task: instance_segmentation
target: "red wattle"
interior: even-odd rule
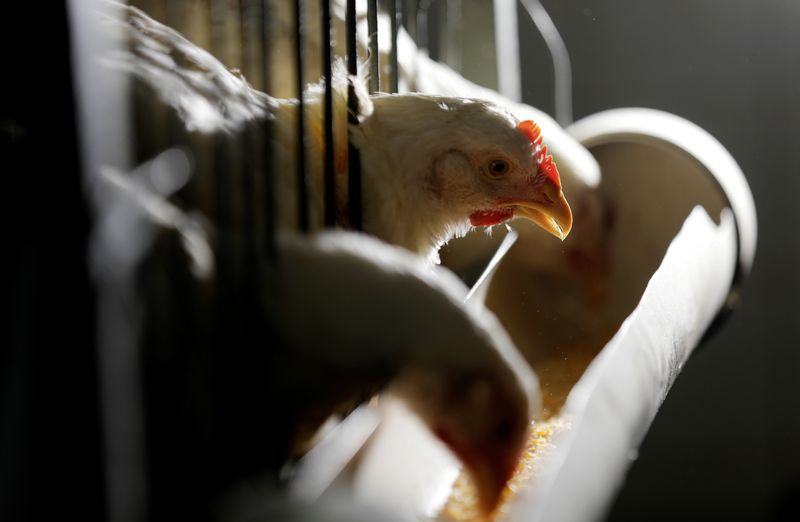
[[[470,214],[470,221],[472,225],[476,227],[483,226],[491,226],[499,224],[512,218],[515,212],[511,209],[500,209],[498,210],[488,210],[476,211]]]

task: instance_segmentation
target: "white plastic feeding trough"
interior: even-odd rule
[[[611,237],[613,242],[610,280],[614,288],[635,290],[638,267],[657,261],[658,265],[631,314],[573,387],[561,412],[572,426],[555,441],[555,448],[530,488],[519,495],[512,508],[510,520],[592,520],[601,518],[610,504],[641,441],[675,378],[716,317],[734,304],[741,279],[749,270],[755,253],[756,220],[753,200],[741,170],[723,147],[704,130],[676,116],[648,109],[620,109],[597,114],[576,123],[568,130],[596,156],[603,170],[604,180],[600,190],[613,200],[618,213]],[[621,294],[614,299],[621,305],[628,297]]]
[[[755,251],[756,225],[754,204],[743,174],[726,150],[709,134],[688,121],[666,113],[645,109],[619,109],[594,115],[576,123],[568,130],[595,155],[603,171],[603,181],[597,189],[612,213],[607,238],[606,269],[597,276],[606,289],[603,297],[591,304],[568,302],[582,299],[586,294],[530,260],[528,242],[538,238],[523,233],[496,269],[494,276],[481,281],[488,305],[496,313],[538,373],[550,411],[560,423],[545,452],[538,456],[534,472],[501,507],[498,518],[512,520],[601,520],[617,492],[645,434],[675,378],[712,323],[735,303],[739,284],[751,265]],[[441,508],[452,502],[452,487],[459,470],[457,461],[404,409],[393,406],[384,409],[382,423],[339,483],[348,483],[355,499],[404,518],[454,519],[453,511]],[[561,293],[562,311],[540,312],[545,301],[544,288]],[[501,249],[507,250],[514,238],[510,236]],[[591,307],[591,315],[574,311]]]

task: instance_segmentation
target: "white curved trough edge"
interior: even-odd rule
[[[639,446],[670,386],[720,308],[725,302],[733,276],[735,261],[735,228],[730,210],[723,211],[720,227],[716,225],[702,208],[696,207],[672,243],[661,265],[650,281],[639,305],[623,324],[619,331],[595,359],[572,390],[561,414],[571,423],[571,428],[553,442],[556,449],[545,459],[539,472],[525,493],[520,495],[512,508],[510,520],[536,520],[583,521],[600,519],[612,501]]]
[[[624,141],[639,141],[651,143],[654,139],[676,146],[698,161],[712,174],[728,200],[734,216],[738,242],[737,277],[733,284],[738,285],[751,269],[755,254],[757,239],[757,222],[755,204],[744,174],[734,159],[721,143],[705,130],[691,122],[674,114],[647,108],[621,108],[603,111],[586,117],[573,124],[566,130],[583,145],[588,148],[603,144]]]

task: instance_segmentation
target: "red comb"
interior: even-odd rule
[[[557,188],[561,187],[559,174],[556,166],[551,156],[547,154],[547,147],[542,144],[541,130],[539,126],[531,120],[520,121],[516,128],[527,137],[536,149],[536,160],[538,164],[538,173],[543,175],[553,183]]]

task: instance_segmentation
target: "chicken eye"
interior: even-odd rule
[[[488,175],[493,178],[498,178],[502,177],[509,172],[509,165],[507,161],[501,160],[493,160],[488,163]]]

